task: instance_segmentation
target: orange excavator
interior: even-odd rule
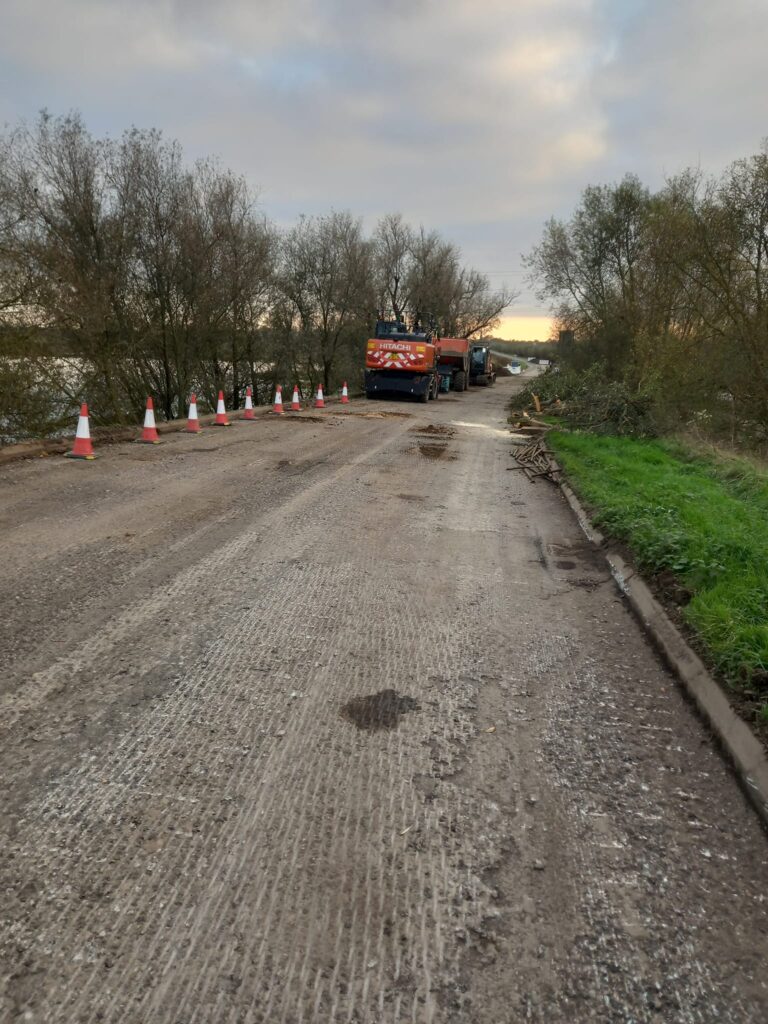
[[[375,337],[367,341],[365,372],[365,389],[367,398],[394,393],[411,394],[424,403],[439,396],[440,378],[438,367],[440,355],[440,342],[434,336],[431,328],[425,328],[416,322],[410,331],[402,320],[396,319],[379,319],[376,324]]]

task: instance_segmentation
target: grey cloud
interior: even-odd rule
[[[763,51],[768,29],[768,6],[749,0],[680,0],[673,4],[652,0],[428,0],[259,0],[164,0],[5,0],[0,15],[0,116],[12,121],[46,105],[56,112],[78,107],[94,131],[117,134],[131,123],[157,126],[180,140],[191,157],[212,153],[262,187],[266,211],[287,222],[300,213],[348,207],[371,222],[388,209],[454,234],[474,264],[494,274],[509,270],[512,285],[520,280],[519,255],[536,241],[544,218],[569,213],[584,185],[635,170],[654,186],[667,173],[698,161],[712,171],[754,148],[767,131]],[[525,296],[525,309],[536,312],[535,299]]]

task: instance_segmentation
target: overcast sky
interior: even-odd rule
[[[756,151],[768,131],[768,0],[129,0],[0,0],[0,121],[12,124],[46,106],[54,115],[78,109],[94,133],[116,135],[129,126],[154,127],[181,141],[190,159],[213,153],[259,188],[266,213],[279,224],[291,223],[299,214],[349,208],[372,228],[381,213],[400,210],[411,222],[438,229],[460,245],[467,261],[489,275],[492,282],[524,289],[501,333],[518,337],[547,334],[546,309],[525,286],[520,256],[536,242],[549,215],[567,216],[586,184],[613,181],[632,170],[652,187],[689,164],[717,173],[732,160]]]

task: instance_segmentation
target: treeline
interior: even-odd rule
[[[538,359],[557,360],[558,348],[557,342],[537,341],[523,341],[505,340],[494,338],[492,342],[494,348],[506,354],[519,356],[525,359]]]
[[[528,263],[541,296],[550,300],[560,328],[573,331],[573,342],[559,345],[559,360],[565,368],[582,369],[600,363],[608,380],[622,383],[629,397],[648,402],[660,431],[684,425],[740,443],[762,445],[768,440],[768,145],[755,155],[735,162],[718,178],[705,177],[699,170],[689,170],[669,180],[661,190],[653,193],[632,175],[617,185],[588,187],[570,221],[550,220]]]
[[[253,388],[256,402],[270,399],[274,381],[335,388],[343,376],[353,382],[361,372],[364,347],[378,309],[387,308],[410,320],[432,318],[443,335],[479,335],[493,328],[512,295],[491,289],[487,277],[462,265],[460,250],[436,232],[411,227],[397,214],[385,216],[368,237],[360,219],[345,211],[304,218],[285,231],[270,223],[244,179],[209,159],[188,165],[179,146],[153,130],[130,129],[119,140],[93,138],[77,114],[59,118],[43,113],[34,125],[21,124],[0,136],[0,353],[0,435],[19,436],[49,432],[77,401],[87,397],[98,422],[119,422],[139,414],[147,394],[155,395],[156,406],[167,419],[183,414],[192,389],[210,403],[221,387],[233,408],[241,405],[247,384]]]

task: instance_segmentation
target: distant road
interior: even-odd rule
[[[506,353],[491,348],[492,355],[498,360],[503,361],[502,365],[513,362],[516,357]],[[530,363],[526,359],[527,367],[523,369],[522,375],[527,375],[532,376],[540,374],[546,368]],[[508,376],[505,372],[504,377]]]

